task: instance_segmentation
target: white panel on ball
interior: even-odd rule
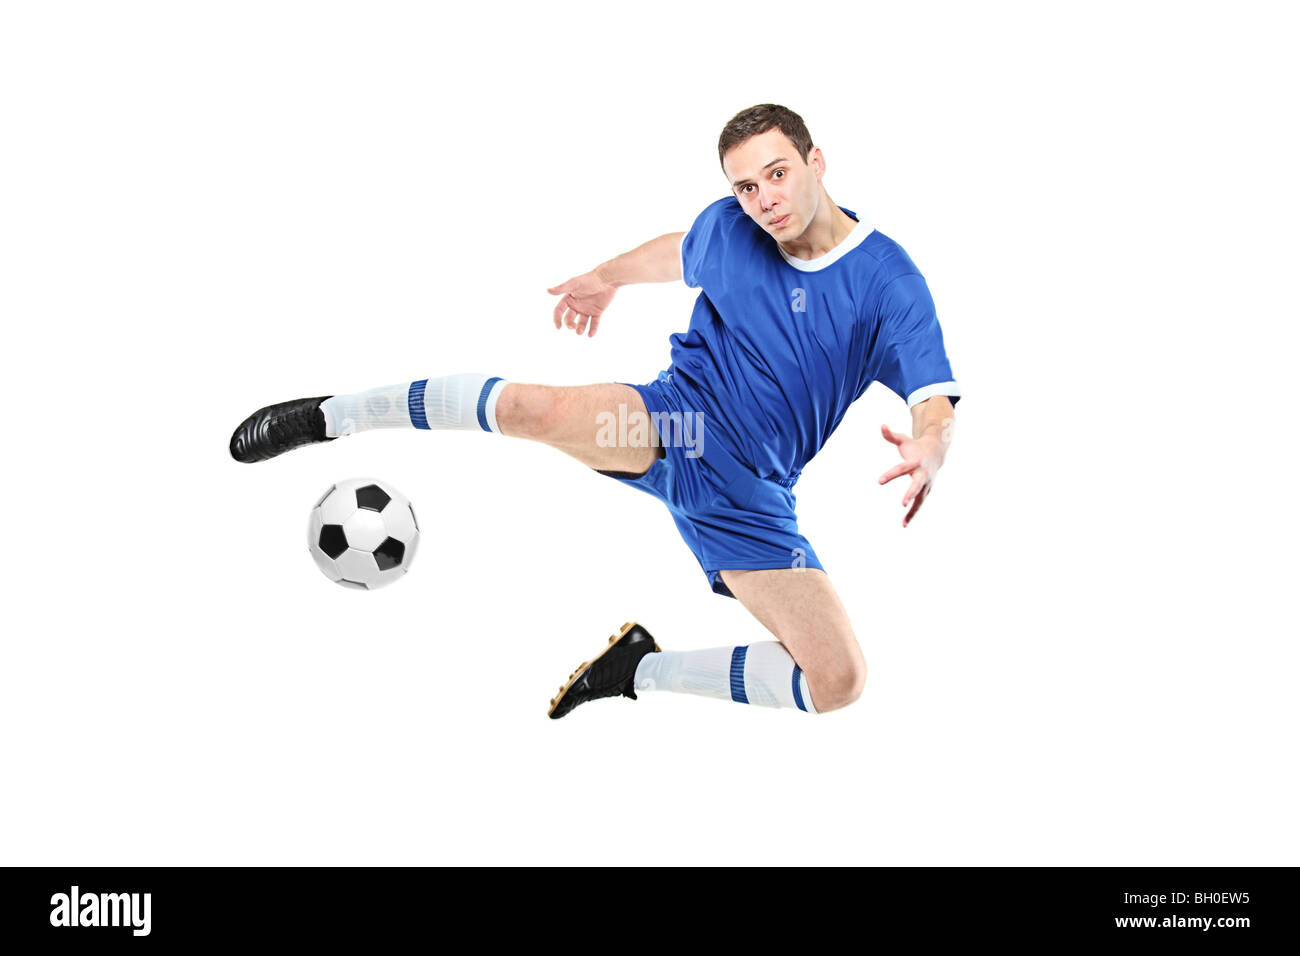
[[[416,524],[410,506],[399,500],[393,500],[383,513],[383,520],[389,535],[405,543],[411,542],[417,534]]]
[[[342,575],[337,566],[336,562],[325,554],[318,548],[311,548],[311,552],[313,559],[318,567],[331,581],[338,582]]]
[[[353,582],[365,584],[370,586],[376,583],[381,575],[373,555],[369,552],[349,548],[335,560],[335,564],[342,578]]]
[[[380,513],[364,509],[359,509],[342,524],[349,547],[362,551],[373,552],[389,535],[385,517]]]
[[[354,490],[345,487],[348,483],[341,482],[335,488],[333,493],[327,496],[320,506],[324,523],[342,525],[357,509]]]
[[[320,532],[323,523],[321,509],[317,506],[312,511],[309,517],[308,538],[309,546],[314,547],[318,545]]]
[[[406,543],[406,553],[402,564],[403,568],[408,568],[413,561],[421,539],[421,535],[417,530],[410,539]]]
[[[400,566],[379,572],[378,576],[372,584],[370,585],[372,589],[384,586],[404,576],[407,572],[407,565],[404,561]]]

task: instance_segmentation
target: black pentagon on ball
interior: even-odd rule
[[[356,494],[358,508],[369,510],[376,512],[382,512],[392,498],[381,488],[374,484],[357,489]]]
[[[327,524],[322,527],[319,537],[319,545],[321,550],[332,559],[336,559],[349,547],[342,525]]]
[[[399,566],[402,562],[404,556],[405,546],[402,542],[390,536],[378,546],[373,553],[374,559],[380,570],[389,570]]]

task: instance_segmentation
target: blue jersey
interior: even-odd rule
[[[961,396],[947,360],[935,307],[924,279],[903,248],[845,209],[859,225],[831,251],[810,261],[794,258],[744,212],[734,195],[710,204],[696,219],[680,247],[685,284],[700,290],[687,332],[671,335],[671,376],[686,399],[709,418],[713,431],[762,478],[793,479],[828,440],[849,407],[873,381],[880,381],[912,406],[933,395]]]

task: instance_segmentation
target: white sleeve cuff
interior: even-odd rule
[[[925,386],[916,390],[909,394],[906,400],[906,404],[910,408],[923,401],[936,395],[941,395],[949,397],[961,397],[961,392],[956,382],[950,381]]]

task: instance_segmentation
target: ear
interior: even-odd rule
[[[824,156],[819,147],[814,147],[809,151],[808,163],[814,167],[819,181],[826,171],[826,164]]]

